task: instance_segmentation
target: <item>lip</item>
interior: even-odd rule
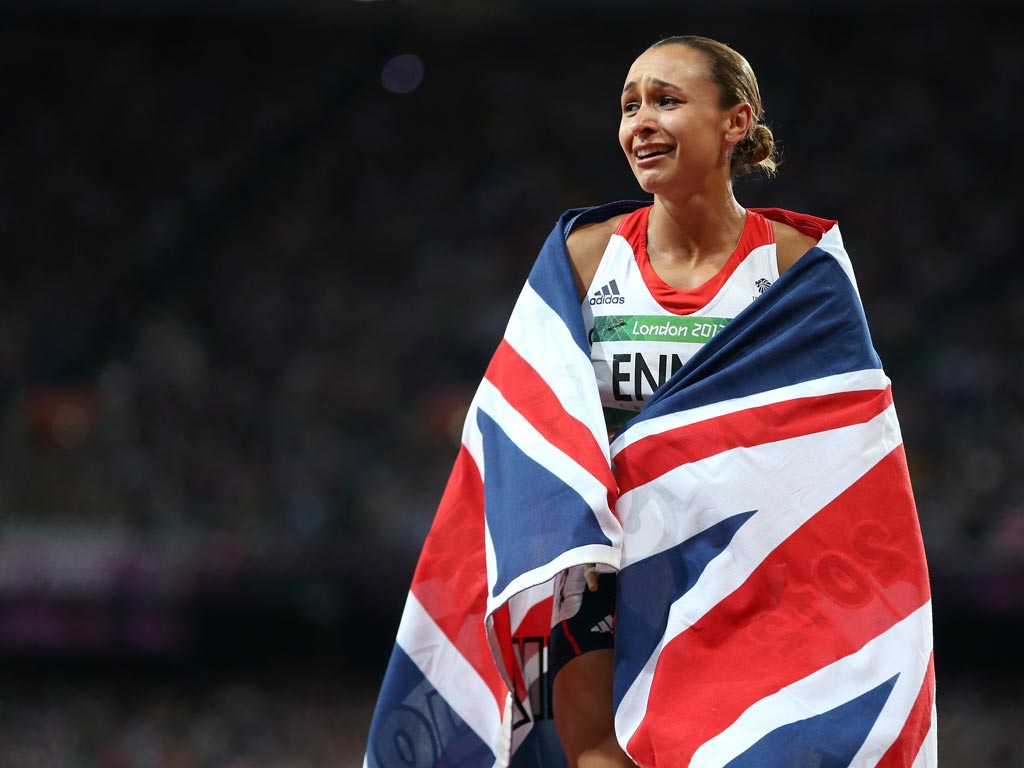
[[[634,148],[634,158],[638,167],[643,167],[654,164],[674,151],[674,147],[663,145],[646,145]],[[642,158],[641,155],[647,155]]]

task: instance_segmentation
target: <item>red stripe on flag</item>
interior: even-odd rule
[[[593,433],[584,423],[567,413],[555,393],[544,379],[507,341],[503,340],[496,351],[485,374],[485,378],[491,382],[514,408],[550,443],[571,457],[608,489],[610,507],[614,509],[616,483],[604,450],[595,440]]]
[[[746,409],[675,428],[643,438],[623,449],[616,458],[618,484],[621,494],[647,483],[680,465],[701,460],[733,448],[750,447],[866,422],[892,405],[891,388],[882,390],[864,390],[801,398]]]
[[[414,575],[411,590],[445,635],[479,674],[494,696],[500,713],[504,710],[507,688],[494,663],[486,635],[484,621],[487,604],[487,591],[484,534],[484,492],[480,470],[464,445],[458,455],[431,529],[428,535]]]
[[[934,653],[929,660],[928,669],[917,697],[903,729],[893,744],[877,764],[876,768],[904,768],[913,764],[931,727],[935,685],[934,672]]]
[[[901,445],[784,541],[757,567],[748,580],[689,628],[668,642],[657,663],[645,719],[629,743],[629,751],[640,765],[687,766],[697,748],[732,724],[753,703],[852,653],[923,605],[929,598],[926,565],[903,451]]]
[[[512,629],[515,637],[525,637],[546,636],[550,634],[553,605],[553,596],[538,602],[529,609],[517,626]]]
[[[506,602],[497,607],[491,616],[493,635],[496,641],[499,661],[511,685],[511,689],[518,701],[524,701],[527,695],[526,687],[516,655],[511,628],[510,605]]]
[[[547,639],[550,634],[553,602],[553,596],[541,600],[530,608],[517,626],[512,627],[509,602],[504,604],[494,612],[494,629],[505,666],[514,682],[514,692],[519,702],[526,702],[530,696],[523,669],[531,653],[539,653],[547,644]]]

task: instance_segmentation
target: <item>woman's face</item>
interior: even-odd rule
[[[647,50],[633,64],[627,76],[621,99],[622,112],[619,133],[620,144],[641,187],[648,193],[663,194],[676,190],[682,192],[703,186],[713,174],[725,173],[729,179],[728,150],[734,142],[725,138],[731,132],[736,140],[741,136],[747,125],[740,126],[738,136],[734,116],[739,107],[723,110],[719,105],[719,86],[710,78],[704,53],[684,45],[669,44]]]

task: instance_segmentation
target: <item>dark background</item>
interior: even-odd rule
[[[617,146],[618,92],[633,57],[668,34],[697,33],[721,39],[744,53],[759,76],[769,122],[785,149],[778,179],[741,182],[740,203],[786,207],[840,220],[879,352],[893,381],[933,576],[941,758],[946,766],[996,768],[1024,765],[1021,649],[1024,636],[1024,313],[1021,255],[1024,17],[1011,3],[733,2],[161,2],[0,3],[0,677],[0,766],[296,768],[361,765],[363,740],[412,569],[456,450],[461,417],[542,240],[562,209],[641,195]]]

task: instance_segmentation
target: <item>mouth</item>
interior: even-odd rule
[[[661,148],[647,148],[641,149],[635,152],[636,161],[643,161],[664,155],[671,152],[671,148],[659,147]]]

